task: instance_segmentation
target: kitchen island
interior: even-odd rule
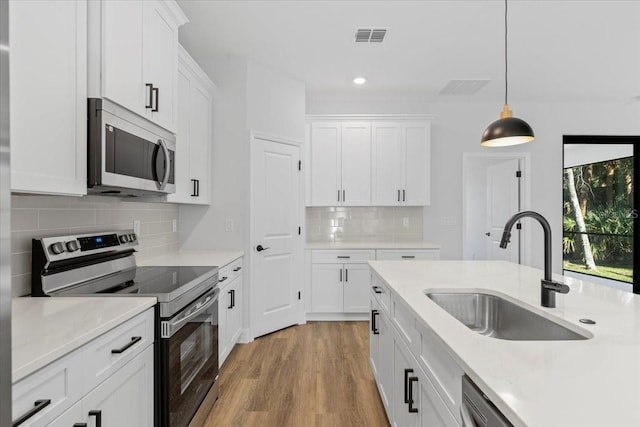
[[[425,333],[439,343],[455,368],[430,378],[445,402],[451,398],[447,416],[461,425],[458,411],[461,398],[439,383],[447,385],[447,381],[458,381],[463,373],[469,376],[511,423],[517,426],[568,426],[619,427],[640,425],[640,310],[640,297],[630,293],[556,275],[555,279],[564,281],[571,289],[567,295],[557,295],[557,308],[543,308],[540,304],[540,280],[543,274],[541,270],[501,261],[418,261],[412,262],[370,261],[374,282],[389,290],[391,323],[399,330],[410,322],[394,320],[394,309],[407,310],[414,322],[416,342],[407,341],[407,348],[420,353],[425,351]],[[483,336],[469,329],[425,295],[425,291],[442,291],[459,289],[503,295],[545,317],[558,321],[591,338],[572,341],[512,341]],[[597,323],[589,326],[578,321],[587,318]],[[399,387],[393,386],[394,396]]]

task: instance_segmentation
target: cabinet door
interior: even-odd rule
[[[73,1],[9,1],[10,36],[11,44],[10,78],[11,187],[12,191],[55,194],[86,195],[86,145],[87,95],[87,1]]]
[[[190,119],[190,152],[189,163],[190,179],[197,180],[196,195],[192,197],[193,203],[204,204],[209,204],[211,191],[210,184],[209,164],[211,141],[211,96],[207,89],[194,82],[191,94]]]
[[[371,274],[367,264],[345,264],[343,278],[343,311],[347,313],[366,313],[369,308],[369,294],[371,287]]]
[[[394,358],[393,381],[393,425],[397,427],[414,427],[420,425],[420,412],[409,412],[410,406],[408,402],[409,392],[409,386],[412,386],[411,391],[413,399],[412,408],[417,408],[420,404],[420,390],[418,385],[408,380],[412,377],[418,376],[418,369],[404,343],[399,339],[394,339]]]
[[[152,83],[148,81],[143,81],[143,6],[145,2],[139,1],[111,1],[102,1],[102,93],[104,97],[136,113],[144,115],[151,93],[144,83]]]
[[[231,351],[237,342],[241,331],[242,321],[242,276],[239,276],[230,284],[228,294],[230,302],[227,306],[227,329],[228,333],[227,340],[230,346],[229,351]]]
[[[370,306],[371,312],[369,326],[369,330],[370,336],[369,340],[370,344],[370,350],[369,355],[370,363],[374,377],[379,386],[380,383],[379,376],[380,369],[385,369],[385,367],[380,366],[379,358],[380,346],[379,342],[380,340],[379,328],[380,308],[378,301],[373,294],[370,294]]]
[[[177,51],[178,37],[178,29],[163,6],[159,1],[148,0],[143,2],[144,6],[143,43],[143,74],[145,82],[153,84],[154,90],[152,96],[153,108],[146,109],[148,117],[157,124],[175,133],[177,107],[175,103],[176,83],[176,76],[178,60]]]
[[[400,182],[400,138],[401,128],[398,123],[372,123],[372,204],[376,206],[382,206],[397,205],[401,203],[401,194],[402,186]]]
[[[428,378],[418,369],[418,382],[420,399],[419,402],[419,413],[422,427],[458,427],[458,423],[444,403],[442,399]],[[413,386],[415,390],[416,385]]]
[[[89,411],[101,411],[102,427],[153,427],[154,415],[154,406],[153,346],[148,346],[145,350],[85,396],[82,401],[83,418],[81,421],[93,426],[96,421],[96,416],[90,416]]]
[[[341,154],[341,176],[342,206],[367,206],[371,205],[371,127],[369,122],[361,123],[342,123]]]
[[[175,180],[176,192],[167,196],[167,201],[178,203],[188,203],[192,197],[193,191],[193,185],[190,175],[190,126],[191,112],[190,108],[191,88],[192,85],[190,73],[184,67],[179,67],[178,74],[178,91],[177,95],[178,111],[178,117],[176,141]]]
[[[430,127],[429,123],[409,123],[403,126],[403,141],[401,155],[404,166],[403,185],[403,205],[422,206],[430,204]]]
[[[387,411],[388,419],[393,419],[392,412],[393,374],[394,352],[392,328],[389,318],[385,311],[382,309],[380,314],[377,319],[377,326],[379,333],[379,361],[378,365],[379,367],[378,384],[382,400]]]
[[[226,286],[220,289],[220,294],[218,302],[218,355],[219,367],[221,367],[226,359],[230,351],[229,338],[228,329],[229,331],[228,320],[228,314],[229,310],[228,308],[231,304],[231,300],[228,287]]]
[[[311,206],[334,206],[339,205],[342,199],[341,193],[338,193],[340,186],[340,169],[341,161],[340,157],[341,137],[341,123],[313,123],[311,133],[311,152],[310,156],[311,162]]]
[[[343,266],[342,264],[312,264],[311,301],[311,311],[317,313],[322,313],[343,312]]]

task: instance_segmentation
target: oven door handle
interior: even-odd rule
[[[162,338],[168,338],[173,335],[187,323],[192,319],[208,309],[215,303],[217,302],[219,294],[219,289],[216,288],[211,292],[192,305],[192,308],[185,310],[184,314],[179,315],[177,319],[173,319],[169,321],[161,321],[161,328]]]

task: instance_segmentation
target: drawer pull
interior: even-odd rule
[[[376,286],[374,286],[371,288],[375,291],[373,292],[377,294],[381,294],[383,293],[380,287]]]
[[[232,270],[235,272],[240,271],[242,268],[243,267],[238,267]]]
[[[51,404],[51,399],[44,399],[42,400],[38,400],[34,402],[34,407],[26,413],[13,422],[12,426],[14,427],[19,426],[42,410],[46,407]]]
[[[350,256],[337,256],[338,259],[350,259]]]
[[[376,321],[376,316],[379,315],[379,310],[374,310],[371,310],[371,330],[374,335],[379,335],[379,329],[377,328]]]
[[[412,368],[408,368],[404,369],[404,400],[405,404],[409,404],[409,398],[408,389],[409,383],[408,385],[409,374],[414,372]]]
[[[408,412],[411,413],[418,413],[418,408],[413,407],[414,401],[413,392],[413,388],[412,383],[414,382],[418,383],[418,377],[413,376],[408,379],[408,390],[409,394],[408,399]]]
[[[415,256],[413,255],[402,255],[402,259],[415,259]]]
[[[111,352],[113,354],[120,354],[124,352],[134,345],[138,342],[142,340],[142,337],[138,336],[136,337],[132,337],[130,342],[118,349],[112,349]]]
[[[76,423],[72,425],[74,426],[72,427],[87,427],[87,423]]]
[[[229,278],[227,276],[223,276],[223,277],[219,279],[219,283],[223,282]]]
[[[90,417],[95,416],[96,418],[96,420],[95,427],[102,427],[102,411],[100,410],[91,410],[87,413]]]

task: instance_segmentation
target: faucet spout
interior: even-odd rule
[[[541,306],[555,308],[555,292],[565,293],[569,293],[569,287],[564,284],[552,281],[552,265],[551,228],[547,220],[539,213],[532,211],[524,211],[515,214],[509,219],[505,225],[502,238],[500,244],[500,248],[506,249],[511,237],[511,231],[514,225],[521,219],[525,217],[529,217],[535,219],[541,224],[544,234],[544,278],[541,282]]]

